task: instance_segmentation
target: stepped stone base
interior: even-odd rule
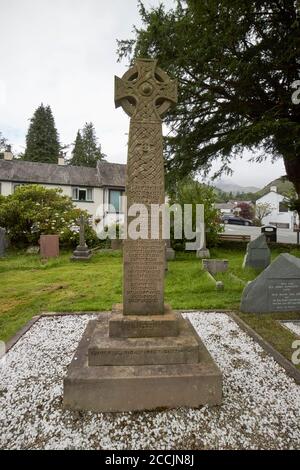
[[[179,333],[177,337],[128,339],[108,337],[108,323],[112,315],[108,314],[102,316],[100,321],[91,320],[88,325],[68,370],[68,374],[64,381],[64,406],[69,409],[114,412],[145,410],[151,410],[159,408],[170,408],[182,406],[195,407],[206,404],[216,405],[221,403],[222,395],[222,375],[212,358],[189,321],[179,318]],[[123,354],[126,359],[128,365],[91,365],[93,348],[97,345],[97,337],[104,339],[104,331],[106,336],[105,341],[98,344],[98,351],[103,351],[98,357],[104,357],[105,343],[120,341],[118,343],[134,353]],[[122,354],[116,354],[108,348],[107,351],[110,356],[106,356],[110,363],[117,358],[118,363]],[[137,344],[143,345],[143,349],[148,348],[152,353],[135,352],[139,347],[129,348],[130,340],[132,345]],[[161,361],[157,364],[136,364],[142,357],[144,362],[149,357],[154,362]],[[184,363],[174,363],[164,364],[160,362],[166,357],[170,360],[184,360]],[[154,341],[158,343],[154,348]],[[196,362],[186,362],[191,360]]]
[[[123,308],[122,304],[115,304],[112,310],[112,314],[109,321],[109,336],[113,337],[128,338],[162,337],[171,336],[177,336],[179,332],[179,316],[172,311],[169,305],[164,306],[165,311],[163,315],[123,315]]]
[[[91,250],[86,246],[86,247],[81,246],[77,246],[77,247],[73,253],[73,256],[69,259],[77,261],[76,260],[82,261],[89,260],[92,256]]]
[[[194,363],[199,361],[199,349],[198,338],[190,323],[181,318],[179,325],[179,334],[175,337],[129,338],[120,338],[108,336],[108,322],[96,322],[94,332],[88,348],[88,362],[89,366],[115,365],[138,365],[171,364],[185,364]]]

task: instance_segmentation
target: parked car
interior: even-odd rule
[[[249,226],[253,225],[253,222],[250,220],[242,217],[229,214],[226,214],[222,216],[222,220],[224,224],[229,224],[242,225]]]

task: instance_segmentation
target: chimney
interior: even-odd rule
[[[58,158],[58,165],[63,166],[65,165],[65,160],[63,152],[62,154],[61,152]]]
[[[13,155],[11,149],[11,145],[7,145],[6,150],[4,152],[4,160],[11,160],[9,161],[13,160]]]
[[[270,189],[271,192],[277,192],[277,187],[275,186],[271,186]]]

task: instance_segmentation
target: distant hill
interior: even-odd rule
[[[240,193],[256,193],[262,189],[257,187],[251,186],[243,186],[233,183],[227,182],[223,180],[219,180],[215,182],[214,186],[224,192],[229,193],[235,194]]]
[[[271,186],[276,186],[277,188],[277,192],[280,194],[285,195],[289,193],[294,187],[292,183],[288,180],[286,175],[274,180],[267,185],[262,189],[256,192],[255,196],[258,198],[266,194],[270,191]]]

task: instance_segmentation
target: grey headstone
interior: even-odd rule
[[[209,272],[214,275],[215,274],[219,272],[226,272],[228,269],[228,260],[224,259],[225,260],[217,259],[203,259],[202,261],[202,265],[203,269]]]
[[[8,245],[6,235],[6,231],[5,229],[0,227],[0,257],[3,257],[5,255],[5,251]]]
[[[271,260],[271,253],[267,243],[266,238],[264,234],[262,234],[254,240],[248,243],[246,252],[243,263],[243,268],[250,267],[256,269],[265,269],[270,264]]]
[[[240,308],[242,312],[257,313],[280,312],[291,311],[300,312],[300,259],[289,254],[285,253],[280,255],[253,281],[248,283],[243,292]]]

